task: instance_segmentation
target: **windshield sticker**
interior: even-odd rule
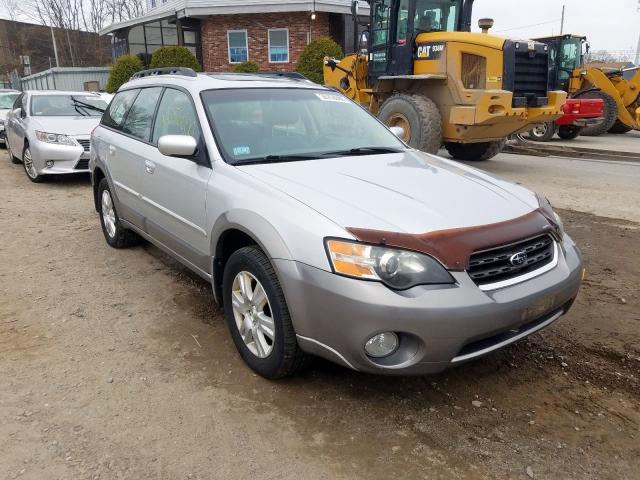
[[[233,148],[233,152],[234,156],[250,155],[251,154],[251,150],[249,146],[237,146]]]
[[[321,100],[331,102],[348,103],[350,102],[347,98],[339,94],[329,93],[316,93],[315,95]]]

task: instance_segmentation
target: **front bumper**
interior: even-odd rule
[[[458,105],[451,108],[450,122],[444,122],[443,131],[444,141],[468,143],[493,140],[501,140],[513,134],[525,132],[534,124],[554,121],[563,115],[562,107],[566,100],[566,92],[556,91],[548,92],[548,105],[538,107],[513,107],[513,92],[501,90],[488,90],[486,91],[469,91],[469,97],[472,103],[468,105]]]
[[[378,282],[360,281],[339,276],[298,262],[274,260],[283,286],[300,346],[303,350],[360,371],[381,374],[422,374],[435,373],[485,354],[522,338],[549,325],[567,311],[577,294],[581,280],[582,265],[581,254],[570,237],[566,236],[558,251],[558,265],[551,270],[527,281],[497,290],[484,292],[463,272],[453,272],[457,286],[419,286],[403,292],[394,292]],[[394,331],[400,336],[400,347],[396,353],[384,359],[372,359],[365,354],[364,345],[371,336],[384,331]]]
[[[81,145],[60,145],[37,141],[30,142],[30,148],[34,166],[38,174],[51,175],[89,172],[88,164],[89,160],[89,152],[85,151]],[[52,166],[47,166],[48,161],[54,162]],[[75,139],[80,139],[80,136]]]

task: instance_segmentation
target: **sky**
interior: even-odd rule
[[[541,37],[560,33],[562,6],[566,5],[564,33],[575,33],[588,36],[593,51],[604,50],[616,51],[635,51],[640,33],[640,14],[637,10],[640,5],[640,0],[475,0],[473,27],[476,31],[478,18],[490,17],[496,21],[491,33],[503,36],[525,38]]]

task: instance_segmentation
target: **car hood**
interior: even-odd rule
[[[491,224],[522,216],[540,207],[535,194],[521,187],[458,163],[416,151],[407,151],[395,154],[357,156],[295,162],[238,166],[242,171],[259,179],[301,202],[344,228],[350,227],[409,233],[423,233],[446,229]]]
[[[40,116],[36,117],[30,117],[37,129],[45,132],[69,135],[89,135],[95,127],[99,124],[101,117],[96,117],[78,116],[72,117],[50,116]]]

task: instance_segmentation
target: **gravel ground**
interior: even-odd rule
[[[252,374],[238,357],[207,284],[148,244],[121,252],[107,247],[91,202],[89,180],[84,176],[60,179],[38,185],[29,183],[20,165],[11,165],[3,150],[0,154],[0,466],[0,478],[47,479],[338,479],[439,478],[633,479],[640,479],[640,254],[640,224],[568,210],[561,211],[568,230],[582,247],[589,274],[573,310],[553,327],[477,362],[430,377],[390,378],[359,374],[319,360],[297,378],[271,383]],[[586,187],[581,194],[587,204],[591,193]]]

